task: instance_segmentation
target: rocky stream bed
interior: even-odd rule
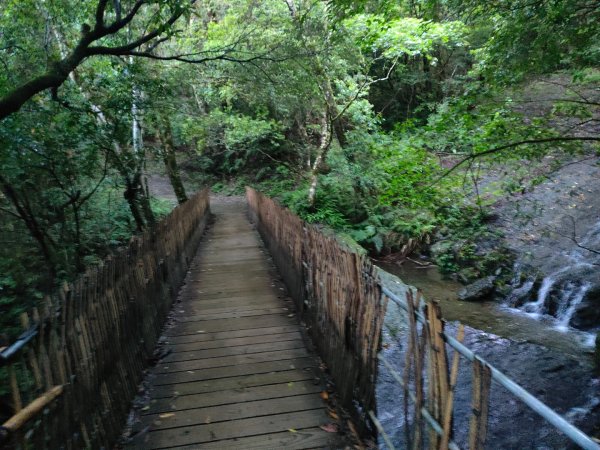
[[[467,326],[464,343],[480,356],[587,433],[597,433],[600,422],[600,380],[593,375],[590,353],[575,336],[564,334],[552,337],[544,336],[543,329],[551,331],[551,327],[526,316],[525,320],[542,326],[521,329],[516,339],[499,336],[495,333]],[[498,384],[493,383],[490,404],[490,417],[486,449],[562,449],[575,448],[568,439]],[[402,390],[395,382],[385,367],[381,364],[377,392],[378,416],[397,448],[405,448],[404,411],[402,400]],[[389,303],[385,326],[383,356],[402,372],[406,344],[404,338],[404,316],[393,303]],[[463,448],[468,438],[471,392],[470,374],[471,366],[462,360],[460,367],[455,398],[455,419],[454,423],[455,441]],[[457,285],[450,281],[446,290],[442,291],[445,282],[440,277],[436,283],[427,282],[427,276],[420,282],[418,269],[412,268],[412,275],[403,274],[427,294],[446,292],[447,297],[442,303],[442,309],[451,317],[456,315],[456,310],[446,307],[451,302],[462,303],[451,296],[456,294]],[[502,324],[511,320],[503,313],[485,314],[494,308],[478,309],[472,302],[469,307],[476,310],[477,314],[463,317],[462,321],[468,324],[474,316],[476,326],[510,334],[510,327]],[[404,295],[408,287],[394,275],[383,273],[387,285],[400,295]],[[457,322],[449,322],[446,329],[452,334],[456,334]],[[545,346],[532,341],[545,342]]]

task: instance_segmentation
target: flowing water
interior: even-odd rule
[[[513,307],[513,312],[522,312],[530,317],[551,324],[555,329],[568,334],[577,333],[572,327],[588,328],[595,323],[583,323],[577,315],[579,307],[590,308],[587,304],[582,305],[589,291],[597,287],[599,281],[598,270],[600,263],[600,255],[596,249],[600,249],[600,222],[596,222],[579,242],[573,238],[577,245],[570,250],[557,253],[553,259],[556,268],[545,271],[549,274],[544,277],[537,291],[534,287],[535,283],[532,278],[522,281],[522,266],[520,262],[516,262],[514,270],[515,275],[512,284],[513,290],[506,300],[507,305]],[[578,333],[589,347],[593,344],[595,334],[592,329],[589,333]]]
[[[579,331],[568,327],[568,317],[573,311],[585,292],[586,284],[565,293],[565,297],[572,298],[561,306],[564,310],[559,319],[543,314],[543,305],[553,283],[551,279],[544,280],[539,291],[539,298],[525,304],[523,310],[493,301],[475,302],[466,302],[458,300],[458,292],[463,286],[454,281],[443,278],[436,267],[423,267],[407,261],[400,265],[375,261],[377,265],[386,271],[397,276],[403,281],[420,289],[426,298],[439,300],[444,318],[449,321],[459,321],[474,328],[519,342],[529,342],[542,345],[578,359],[588,359],[593,350],[593,334]],[[533,286],[533,281],[526,281],[519,289],[530,291]]]

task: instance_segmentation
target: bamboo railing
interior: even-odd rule
[[[256,226],[267,246],[296,304],[298,313],[306,324],[313,341],[336,383],[336,391],[343,405],[352,413],[359,424],[369,424],[367,412],[375,406],[375,383],[377,367],[377,355],[385,311],[385,303],[381,302],[381,290],[375,274],[376,269],[368,258],[343,247],[335,237],[326,236],[315,227],[307,224],[291,212],[251,188],[246,188],[250,219]]]
[[[196,251],[210,212],[208,190],[204,190],[174,210],[152,230],[132,239],[130,245],[104,261],[103,265],[89,271],[72,284],[67,284],[55,295],[46,298],[40,307],[21,316],[24,333],[13,345],[0,350],[0,381],[7,383],[13,415],[0,428],[0,439],[6,448],[23,449],[53,449],[112,448],[120,435],[145,369],[151,361],[157,340],[192,258]]]

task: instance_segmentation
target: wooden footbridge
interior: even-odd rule
[[[327,405],[320,396],[325,389],[319,378],[318,360],[307,348],[296,317],[293,303],[286,298],[281,285],[274,280],[276,275],[256,232],[247,219],[244,205],[238,202],[213,206],[215,221],[204,238],[173,313],[172,323],[164,335],[163,358],[151,372],[149,396],[151,400],[143,408],[141,419],[134,429],[135,436],[127,447],[157,449],[193,446],[204,448],[343,448],[335,433],[330,433],[318,428],[332,421],[327,412]]]
[[[39,307],[22,316],[23,335],[0,351],[0,403],[9,407],[1,411],[0,443],[7,449],[99,449],[122,448],[157,449],[286,449],[374,447],[378,437],[381,448],[394,449],[395,443],[378,422],[375,398],[378,370],[385,370],[401,387],[407,448],[484,449],[491,380],[503,386],[583,448],[599,450],[598,444],[462,345],[460,337],[446,334],[438,308],[410,295],[402,299],[382,285],[370,260],[251,189],[247,190],[247,204],[236,202],[213,204],[214,220],[211,226],[208,191],[203,191],[178,208],[155,229],[131,241],[131,245],[44,301]],[[453,439],[453,393],[460,358],[473,365],[471,422],[468,442],[456,443]],[[405,311],[407,324],[405,361],[386,361],[379,353],[382,327],[389,300]]]

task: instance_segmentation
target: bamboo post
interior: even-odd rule
[[[39,415],[42,410],[54,400],[63,393],[63,386],[55,386],[41,396],[36,399],[24,408],[21,409],[3,424],[3,428],[12,433],[19,431],[27,422]]]
[[[489,397],[491,382],[491,369],[477,358],[473,360],[472,403],[472,414],[470,423],[469,446],[469,450],[483,450],[486,438],[487,431],[489,404]]]
[[[28,362],[32,372],[35,383],[36,389],[38,394],[42,387],[42,377],[39,365],[34,350],[30,344],[27,350],[27,356]],[[27,313],[23,313],[20,315],[20,319],[22,327],[25,331],[29,329],[31,325],[29,317]],[[36,322],[40,323],[39,322],[39,317],[37,313],[37,309],[34,309],[34,316],[38,316]],[[41,335],[38,338],[38,343],[41,342]]]
[[[404,390],[403,401],[404,411],[405,431],[407,446],[407,448],[411,446],[411,437],[409,419],[409,401],[410,379],[410,374],[412,367],[412,362],[415,357],[415,349],[416,343],[414,337],[415,327],[416,327],[414,318],[413,299],[412,291],[408,290],[406,297],[408,308],[408,320],[409,324],[408,335],[408,346],[405,355],[403,382]],[[414,423],[417,424],[417,419],[415,415]]]
[[[457,380],[460,358],[458,351],[454,351],[450,379],[449,393],[444,412],[442,427],[443,427],[443,433],[440,445],[440,450],[447,450],[452,433],[452,414],[453,408],[454,392]],[[460,323],[457,335],[457,340],[462,343],[464,336],[464,325]]]

